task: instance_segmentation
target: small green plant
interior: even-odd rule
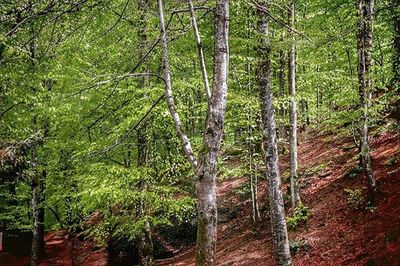
[[[393,166],[397,164],[399,160],[397,157],[391,157],[387,159],[385,163],[385,166]]]
[[[358,165],[350,169],[349,170],[346,174],[345,176],[350,178],[352,179],[358,177],[362,171],[362,167]]]
[[[303,249],[306,251],[310,250],[311,248],[311,246],[306,239],[302,239],[298,240],[290,240],[289,243],[290,250],[292,255],[296,254],[297,253],[302,249]]]
[[[323,162],[314,166],[304,170],[301,174],[302,179],[303,178],[307,178],[318,174],[319,173],[324,171],[330,164],[330,162]]]
[[[373,213],[376,211],[377,207],[374,205],[373,204],[371,201],[368,201],[366,204],[366,205],[365,209]]]
[[[287,226],[289,230],[295,230],[301,222],[307,222],[311,216],[311,212],[309,208],[306,207],[302,204],[301,204],[297,207],[296,207],[292,217],[288,217],[287,220]]]
[[[355,190],[350,189],[346,189],[344,190],[347,194],[347,205],[351,208],[356,209],[360,209],[364,202],[364,198],[363,198],[361,189],[353,189]]]

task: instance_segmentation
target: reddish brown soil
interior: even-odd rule
[[[372,145],[374,174],[378,183],[379,191],[376,196],[376,209],[372,211],[365,208],[365,201],[358,210],[348,206],[346,189],[361,189],[366,199],[366,184],[365,179],[362,175],[351,177],[346,173],[357,165],[357,149],[351,139],[341,139],[337,137],[325,136],[314,137],[302,143],[299,147],[299,157],[300,173],[310,172],[300,180],[303,187],[301,191],[303,203],[311,209],[313,215],[306,224],[301,226],[295,231],[289,231],[289,238],[296,241],[303,240],[307,242],[307,248],[301,248],[293,257],[295,265],[400,265],[400,145],[399,136],[392,133],[384,133],[374,138]],[[219,207],[224,206],[230,208],[235,205],[241,207],[239,217],[224,224],[219,224],[218,229],[217,259],[219,265],[274,265],[273,248],[268,217],[263,221],[252,231],[250,216],[251,206],[248,200],[241,204],[239,198],[234,189],[246,182],[246,178],[235,178],[220,183],[218,187]],[[173,258],[159,261],[158,265],[194,265],[194,247],[183,253]],[[266,187],[265,180],[260,185],[260,204],[264,207]],[[281,168],[282,173],[288,168],[288,159],[283,157]],[[399,158],[395,164],[389,166],[387,162],[391,158]]]
[[[46,252],[44,258],[40,260],[39,266],[103,266],[107,265],[107,256],[104,248],[93,252],[93,244],[88,241],[81,241],[74,237],[69,238],[65,231],[61,230],[62,231],[47,232],[45,236]],[[30,265],[30,257],[25,257],[19,258],[7,253],[0,253],[0,266],[26,266]]]

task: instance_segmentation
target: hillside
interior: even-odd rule
[[[375,175],[378,181],[379,193],[377,197],[375,210],[366,210],[364,202],[360,203],[359,209],[355,209],[348,206],[348,189],[354,190],[361,189],[363,193],[361,200],[365,198],[366,188],[365,180],[360,176],[351,174],[356,164],[357,149],[351,139],[341,139],[329,135],[312,137],[299,145],[299,159],[301,171],[303,175],[301,182],[303,186],[302,193],[302,202],[312,210],[312,216],[308,222],[289,234],[293,247],[297,243],[300,248],[294,257],[294,265],[400,265],[400,136],[392,133],[382,133],[373,140],[373,156]],[[220,265],[273,265],[272,241],[269,220],[261,221],[256,233],[251,230],[250,219],[251,203],[247,201],[242,203],[238,202],[238,196],[231,192],[246,182],[246,178],[233,178],[220,183],[218,187],[219,206],[239,206],[241,212],[237,218],[226,223],[218,225],[218,252],[217,257]],[[159,265],[194,265],[194,247],[173,258],[159,261]],[[266,185],[264,181],[260,186],[260,199],[261,207],[265,205]],[[287,160],[284,156],[280,171],[285,172],[288,166]]]

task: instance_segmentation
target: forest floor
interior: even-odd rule
[[[357,148],[352,139],[345,139],[329,135],[312,137],[301,143],[298,150],[301,179],[301,196],[303,203],[312,211],[312,216],[307,223],[288,233],[293,246],[300,248],[293,257],[295,265],[400,265],[400,136],[393,133],[382,133],[374,137],[372,144],[373,151],[372,156],[375,177],[377,181],[379,192],[376,197],[376,208],[366,208],[366,183],[362,175],[353,170],[357,165]],[[219,265],[274,265],[272,238],[269,219],[261,220],[254,230],[251,226],[251,204],[249,200],[243,202],[238,194],[249,179],[245,177],[237,177],[218,183],[218,208],[239,209],[238,217],[218,226],[217,260]],[[194,246],[192,248],[172,258],[158,261],[158,265],[194,265]],[[358,208],[350,208],[348,202],[349,190],[361,189],[362,194]],[[259,187],[259,201],[262,215],[266,216],[266,184],[263,180]],[[288,176],[288,157],[283,155],[281,166],[282,180]]]
[[[299,145],[299,171],[301,175],[301,195],[303,203],[311,210],[312,215],[308,222],[301,225],[295,230],[288,233],[293,246],[299,248],[293,257],[295,265],[400,265],[400,136],[393,133],[380,133],[373,138],[372,149],[373,167],[379,190],[376,196],[376,208],[366,208],[366,185],[365,178],[355,170],[357,165],[357,148],[352,140],[330,135],[310,137]],[[219,265],[274,265],[272,239],[266,203],[266,181],[259,181],[259,202],[262,219],[256,226],[251,226],[251,204],[248,194],[244,193],[249,177],[231,177],[218,183],[218,207],[220,213],[227,214],[228,218],[218,224],[217,260]],[[46,255],[39,266],[55,265],[60,266],[80,265],[96,266],[107,265],[107,257],[105,249],[95,250],[89,242],[80,241],[75,237],[68,237],[64,231],[46,233]],[[194,247],[187,247],[184,251],[169,259],[158,260],[157,265],[194,265]],[[0,265],[26,266],[30,260],[25,258],[18,260],[8,254],[0,252]],[[355,191],[358,189],[362,190],[362,196],[355,198],[359,208],[349,206],[349,190]],[[281,165],[282,180],[286,180],[288,176],[288,156],[282,156]],[[292,211],[286,206],[288,213]],[[284,185],[284,192],[288,188]]]

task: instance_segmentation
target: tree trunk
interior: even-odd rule
[[[373,176],[371,157],[370,153],[368,121],[369,119],[369,111],[372,83],[371,75],[372,57],[372,37],[374,13],[374,0],[358,0],[357,5],[358,16],[359,20],[357,41],[358,55],[358,68],[360,108],[362,112],[361,119],[361,124],[360,133],[361,131],[360,145],[361,153],[360,151],[361,164],[363,168],[364,174],[368,181],[369,196],[372,201],[376,188],[376,182]]]
[[[260,92],[261,113],[263,124],[263,135],[266,149],[265,154],[266,175],[268,182],[268,190],[272,230],[275,248],[277,265],[292,265],[285,217],[285,213],[282,192],[280,188],[281,183],[279,169],[276,133],[276,128],[272,98],[270,74],[270,51],[268,35],[269,33],[269,19],[266,13],[258,11],[258,29],[260,37],[258,51],[259,55],[258,78],[259,94]],[[267,8],[268,1],[263,0],[262,3]]]
[[[146,220],[144,226],[139,236],[138,246],[139,260],[139,265],[144,266],[148,266],[155,265],[154,254],[154,250],[150,223]],[[147,34],[147,17],[149,12],[150,0],[138,0],[138,8],[140,12],[140,18],[139,22],[140,24],[138,37],[139,49],[139,60],[142,58],[147,48],[148,37]],[[149,154],[149,148],[147,134],[147,123],[145,120],[143,124],[137,131],[137,145],[138,153],[137,164],[138,168],[147,167]],[[141,199],[138,204],[138,209],[137,213],[139,220],[146,216],[146,207],[144,202]],[[140,79],[140,87],[144,90],[148,81],[148,77],[146,76]],[[139,184],[138,189],[144,193],[147,189],[147,183],[144,181]],[[142,72],[149,73],[149,66],[147,62],[144,64],[145,68]],[[143,93],[144,98],[148,97],[147,93]]]
[[[295,39],[293,33],[291,33],[292,38],[291,39],[292,42],[289,54],[289,69],[288,73],[289,79],[289,83],[290,103],[291,101],[290,110],[290,171],[290,184],[291,196],[292,208],[297,207],[300,202],[301,202],[298,189],[298,174],[297,145],[297,112],[296,89],[296,54]],[[289,17],[292,29],[294,28],[295,16],[295,0],[292,0],[289,11]]]
[[[217,168],[217,158],[222,138],[227,95],[227,89],[229,57],[228,33],[229,31],[229,0],[217,0],[215,18],[215,34],[214,38],[215,46],[213,77],[214,75],[212,94],[208,109],[202,149],[199,154],[199,164],[197,170],[197,179],[198,213],[199,222],[197,235],[196,258],[196,265],[216,265],[217,218],[216,186]]]
[[[285,137],[285,105],[283,99],[285,95],[285,67],[286,63],[285,54],[283,50],[279,50],[279,62],[280,66],[279,71],[279,97],[282,99],[279,108],[279,114],[281,117],[282,124],[279,127],[279,138],[283,140]],[[283,43],[283,36],[284,38],[283,34],[281,39]]]
[[[37,157],[36,152],[34,147],[31,154],[32,158],[32,177],[31,181],[32,195],[31,201],[32,215],[32,230],[33,236],[32,240],[31,261],[31,266],[36,266],[44,253],[44,210],[43,205],[44,195],[43,197],[44,189],[44,180],[46,173],[44,170],[43,174],[43,178],[39,177],[38,169]]]
[[[394,50],[393,63],[393,84],[398,94],[400,94],[400,14],[394,14],[394,21],[393,19],[394,27],[394,33],[393,46]]]
[[[205,60],[202,44],[199,31],[197,25],[196,18],[193,5],[193,1],[189,0],[188,2],[191,19],[193,29],[197,47],[198,51],[198,55],[203,79],[203,83],[204,87],[206,93],[207,101],[210,101],[211,95],[211,91],[210,89]]]
[[[162,48],[163,56],[164,71],[165,75],[164,80],[166,85],[165,90],[166,99],[168,108],[174,123],[175,129],[181,142],[182,146],[184,152],[186,157],[194,170],[197,168],[197,161],[193,152],[190,141],[188,137],[184,131],[182,123],[178,113],[172,91],[171,79],[171,75],[169,61],[168,45],[166,32],[164,15],[163,10],[163,0],[157,0],[158,6],[159,14],[158,14]]]
[[[154,258],[154,250],[150,223],[147,220],[144,225],[143,231],[141,233],[139,237],[138,249],[139,253],[139,265],[144,266],[149,266],[156,265]],[[138,217],[143,217],[146,215],[145,211],[145,207],[144,203],[141,201],[139,202],[138,211]],[[146,184],[142,184],[140,189],[145,192],[147,188]]]
[[[255,143],[253,143],[253,137],[254,133],[253,126],[253,112],[252,108],[249,108],[247,119],[249,124],[247,128],[248,137],[247,140],[248,155],[249,161],[249,181],[251,194],[252,208],[252,219],[253,225],[256,225],[260,218],[260,215],[258,199],[258,172],[256,168],[256,164],[254,161],[255,147]],[[253,88],[252,84],[253,82],[252,67],[250,59],[250,51],[253,47],[249,42],[246,47],[246,65],[245,69],[247,77],[247,85],[248,95],[253,95]],[[254,14],[254,10],[248,7],[247,14],[247,37],[249,40],[252,36],[253,20]]]
[[[214,76],[213,88],[208,106],[206,122],[202,148],[199,154],[198,160],[194,157],[190,142],[182,127],[181,121],[177,112],[176,107],[172,93],[171,78],[166,34],[162,0],[158,0],[159,14],[159,22],[164,65],[167,103],[170,113],[173,119],[176,131],[181,141],[185,155],[190,163],[197,178],[197,182],[196,186],[198,201],[198,225],[196,255],[196,265],[216,265],[217,216],[216,193],[217,157],[222,138],[224,118],[227,94],[228,61],[228,48],[229,0],[218,0],[216,8],[215,33]]]

